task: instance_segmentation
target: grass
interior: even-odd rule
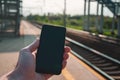
[[[113,31],[115,32],[114,36],[113,33],[112,35],[110,29],[103,29],[103,35],[109,36],[112,37],[117,38],[117,30]],[[57,21],[47,21],[49,22],[44,21],[46,22],[42,21],[43,22],[38,21],[38,22],[48,24],[52,24],[56,25],[63,26],[63,22],[61,21],[62,22],[55,20]],[[83,30],[83,26],[78,26],[67,24],[67,28],[70,28],[79,30]],[[90,32],[92,33],[99,34],[96,28],[97,27],[90,27]]]
[[[83,30],[83,27],[81,26],[75,26],[67,25],[67,28],[70,28],[79,30]]]
[[[111,30],[109,29],[103,29],[103,35],[111,37],[117,38],[117,30],[114,30],[114,34],[115,32],[114,36],[112,33],[111,35]],[[71,26],[73,25],[69,26],[68,24],[67,28],[70,28],[79,30],[83,30],[83,26]],[[91,33],[99,34],[95,27],[91,27],[90,30]]]

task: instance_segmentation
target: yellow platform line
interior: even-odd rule
[[[65,67],[63,71],[62,72],[62,73],[66,80],[75,80],[73,77]]]
[[[78,60],[78,62],[91,72],[96,76],[100,79],[98,80],[107,80],[105,78],[98,73],[92,69],[86,64],[77,58],[71,53],[68,55],[73,57],[73,58]]]

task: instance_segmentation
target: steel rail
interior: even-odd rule
[[[96,53],[96,54],[108,59],[118,64],[120,64],[120,61],[119,61],[104,54],[100,52],[89,47],[84,45],[84,44],[78,42],[67,37],[66,36],[66,40],[78,46],[86,49],[94,53]],[[89,61],[84,58],[77,53],[75,51],[71,50],[71,53],[81,60],[83,61],[91,67],[96,71],[100,73],[101,75],[110,80],[116,80],[113,78],[109,75],[103,71],[99,68],[94,65]]]
[[[102,53],[94,49],[84,45],[84,44],[78,42],[74,40],[67,37],[66,36],[66,40],[72,42],[74,44],[84,48],[88,50],[97,54],[110,60],[118,64],[120,64],[120,61],[111,57],[110,57],[106,55],[104,54],[106,53]]]

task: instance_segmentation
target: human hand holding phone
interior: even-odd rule
[[[36,51],[39,45],[39,39],[36,40],[32,43],[26,47],[21,50],[20,52],[18,61],[16,66],[15,69],[14,68],[11,72],[7,73],[4,75],[0,77],[0,80],[46,80],[52,76],[51,74],[40,74],[39,72],[39,74],[35,72],[35,68],[36,64],[35,61],[36,63]],[[70,48],[66,46],[65,48],[64,46],[64,54],[63,58],[62,67],[63,69],[66,65],[66,61],[68,58],[68,52],[70,52]]]

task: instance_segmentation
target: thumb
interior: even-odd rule
[[[30,51],[31,52],[35,51],[39,46],[39,39],[38,38],[29,45],[27,47]]]

